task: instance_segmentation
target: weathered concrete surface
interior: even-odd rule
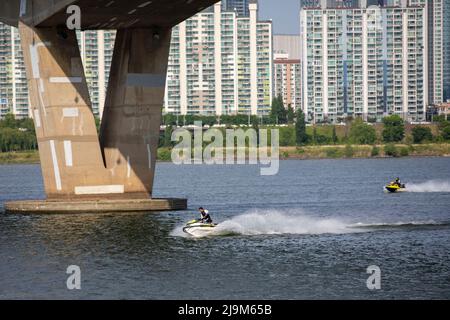
[[[80,201],[73,202],[71,201],[21,201],[7,202],[5,205],[5,212],[9,214],[71,214],[94,213],[113,213],[136,212],[164,211],[181,210],[187,210],[187,201],[184,199],[141,199],[139,200],[102,200]]]
[[[161,113],[164,97],[165,85],[171,34],[171,29],[139,29],[118,30],[116,37],[116,43],[113,57],[108,90],[103,115],[100,137],[100,141],[106,167],[112,175],[113,184],[125,184],[125,193],[141,193],[151,197],[158,144],[160,136]]]
[[[122,211],[160,210],[161,206],[167,209],[186,208],[186,200],[151,202],[153,184],[170,44],[171,27],[218,1],[217,0],[3,0],[0,3],[0,21],[13,25],[18,25],[30,92],[31,110],[36,130],[45,189],[49,202],[23,202],[7,204],[8,211],[51,212],[56,211],[71,212],[107,210]],[[69,5],[77,5],[81,12],[81,29],[118,29],[102,123],[100,138],[98,137],[86,80],[75,31],[68,29],[66,22],[72,12],[67,10]],[[92,199],[104,201],[102,205]]]

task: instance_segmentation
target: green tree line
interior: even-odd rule
[[[37,149],[37,141],[35,133],[34,126],[32,119],[15,119],[12,114],[7,114],[4,119],[0,120],[0,151],[3,152],[20,151],[29,150],[33,150]]]

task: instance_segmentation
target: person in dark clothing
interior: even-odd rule
[[[401,187],[402,187],[402,182],[401,184],[400,178],[397,177],[394,183],[398,186]]]
[[[201,207],[198,209],[201,214],[201,221],[204,223],[212,223],[213,221],[210,215],[209,214],[208,210],[207,210],[202,207]]]

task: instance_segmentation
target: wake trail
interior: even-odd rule
[[[406,186],[406,191],[409,192],[423,193],[428,192],[450,192],[450,183],[449,181],[439,180],[431,180],[421,183],[408,183]]]
[[[450,226],[450,223],[440,223],[432,220],[426,221],[366,223],[347,223],[341,219],[333,218],[319,218],[306,215],[301,211],[291,212],[287,213],[275,210],[255,210],[244,214],[236,216],[222,222],[207,236],[221,236],[242,235],[246,236],[269,235],[311,235],[360,233],[383,229],[397,229],[425,227],[445,227]],[[184,237],[191,237],[182,231],[182,226],[179,226],[171,232],[171,236]]]

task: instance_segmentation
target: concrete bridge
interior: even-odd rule
[[[32,113],[35,124],[47,201],[6,203],[7,212],[48,212],[131,211],[174,209],[185,209],[187,200],[180,199],[152,200],[152,194],[166,75],[172,27],[219,0],[1,0],[0,5],[0,21],[19,28],[29,87]],[[97,135],[95,123],[75,30],[69,29],[67,22],[73,12],[74,4],[80,9],[80,30],[117,29],[117,34],[100,136]]]

